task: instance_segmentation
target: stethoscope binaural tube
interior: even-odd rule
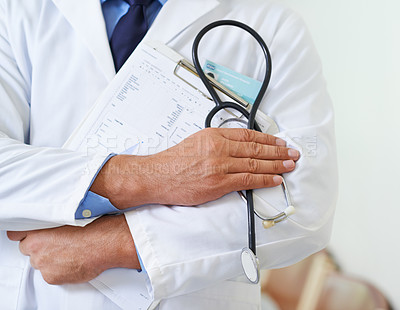
[[[232,20],[222,20],[211,23],[202,29],[195,38],[192,49],[192,57],[194,65],[200,78],[212,97],[216,105],[207,116],[205,122],[205,127],[210,127],[212,119],[218,111],[228,108],[241,112],[248,120],[247,127],[249,129],[261,131],[255,120],[256,114],[270,82],[272,67],[271,56],[268,48],[266,44],[259,34],[252,28],[240,22]],[[259,44],[263,52],[266,63],[266,68],[263,82],[256,98],[249,112],[243,107],[231,102],[222,102],[216,91],[207,78],[201,67],[198,56],[199,43],[206,33],[215,28],[222,26],[232,26],[240,28],[249,33]],[[248,248],[244,248],[241,255],[242,265],[245,273],[250,282],[255,283],[259,283],[259,271],[258,260],[256,256],[256,242],[253,195],[252,190],[246,190],[248,226]]]

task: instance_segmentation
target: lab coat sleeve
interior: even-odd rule
[[[257,219],[257,233],[258,255],[262,268],[278,268],[294,263],[323,248],[329,240],[337,192],[337,176],[332,104],[328,95],[322,73],[320,61],[309,35],[301,19],[292,13],[277,23],[281,24],[269,42],[274,65],[271,83],[261,109],[273,117],[280,127],[282,137],[301,152],[301,157],[294,172],[285,175],[296,212],[290,219],[280,223],[268,230],[263,229],[261,221]],[[151,282],[152,288],[151,292],[156,300],[185,294],[208,287],[218,282],[243,275],[240,259],[241,249],[247,245],[247,228],[246,207],[235,192],[216,201],[197,207],[180,207],[150,206],[127,213],[126,217],[136,244]],[[272,205],[266,208],[265,212],[274,215],[286,207],[284,196],[280,187],[254,191],[259,197]],[[259,21],[257,29],[265,37],[269,27],[267,18]]]
[[[75,212],[87,189],[93,177],[104,160],[106,156],[88,156],[87,154],[63,150],[59,148],[37,147],[29,145],[30,135],[30,81],[23,78],[10,45],[2,8],[0,8],[0,185],[0,230],[26,230],[66,225],[83,225],[89,222],[85,220],[75,220]]]

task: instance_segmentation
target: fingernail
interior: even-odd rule
[[[291,149],[289,149],[288,154],[290,157],[297,159],[300,155],[300,154],[297,150]]]
[[[282,177],[280,176],[274,176],[273,178],[274,184],[278,185],[282,183]]]
[[[283,161],[283,164],[285,168],[290,169],[294,168],[295,164],[293,160],[285,160],[287,161]]]
[[[286,141],[282,140],[284,139],[277,138],[276,141],[276,145],[279,146],[286,146]]]

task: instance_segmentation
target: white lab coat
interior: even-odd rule
[[[89,221],[75,221],[74,216],[77,207],[104,157],[84,154],[60,149],[115,74],[99,0],[0,0],[0,231],[0,309],[117,309],[122,307],[117,289],[106,296],[90,284],[51,286],[44,282],[39,272],[32,269],[27,258],[18,253],[18,243],[7,241],[5,230],[25,230],[66,225],[84,225]],[[275,119],[281,130],[281,136],[303,153],[296,170],[285,177],[298,212],[288,220],[267,231],[257,222],[258,255],[263,268],[281,267],[295,262],[324,247],[329,239],[337,189],[336,164],[332,106],[326,90],[318,57],[303,23],[294,13],[275,1],[199,0],[168,0],[146,37],[162,41],[190,59],[191,44],[198,31],[209,22],[219,19],[236,19],[253,27],[262,35],[271,50],[273,62],[272,80],[261,109]],[[150,280],[149,292],[156,299],[152,306],[161,310],[200,309],[259,309],[259,286],[248,284],[243,276],[239,258],[240,249],[247,244],[246,210],[234,193],[199,208],[150,206],[125,214]],[[211,34],[209,41],[201,46],[201,56],[253,77],[262,77],[262,57],[256,54],[257,47],[247,36],[230,29]],[[283,210],[286,203],[279,187],[259,194],[273,204],[269,211]]]

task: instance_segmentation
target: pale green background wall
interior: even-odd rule
[[[370,280],[389,295],[396,309],[400,309],[400,204],[399,200],[400,188],[400,6],[399,0],[339,0],[335,1],[319,0],[280,0],[289,6],[294,8],[301,14],[308,25],[321,56],[330,93],[333,99],[336,113],[336,129],[339,161],[340,191],[332,240],[330,246],[342,266],[347,273]]]

